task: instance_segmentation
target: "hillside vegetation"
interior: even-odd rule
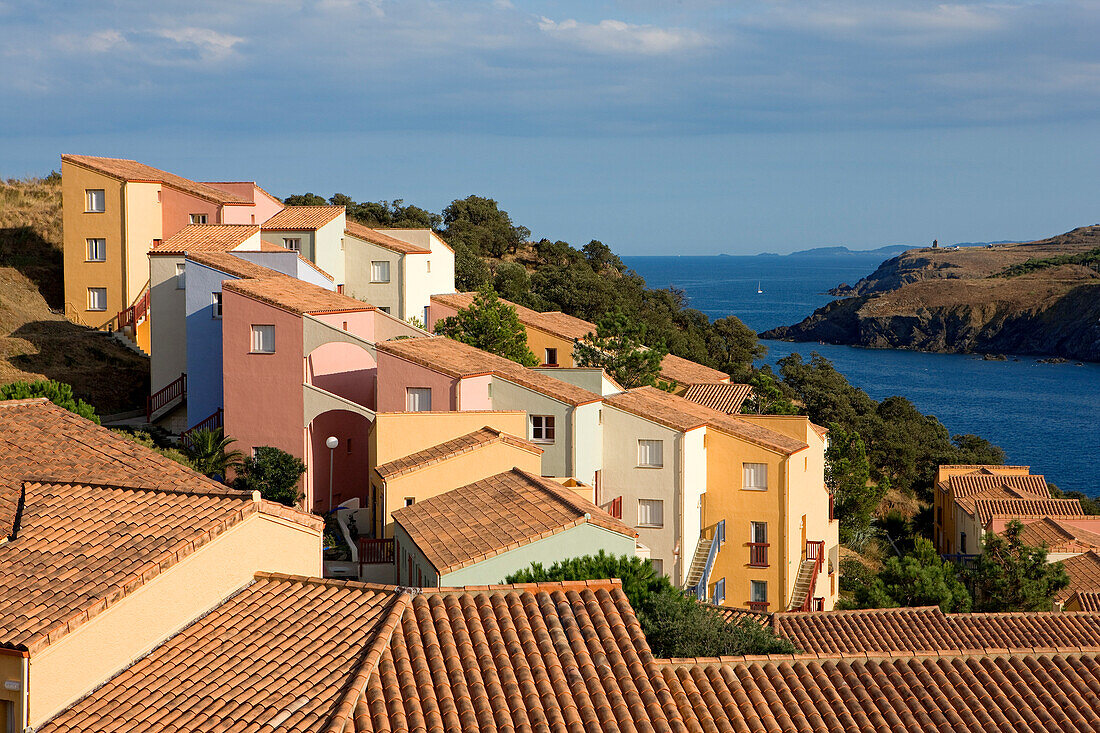
[[[73,385],[74,394],[92,404],[99,414],[110,414],[144,406],[149,384],[148,360],[124,348],[104,333],[76,325],[63,318],[62,227],[60,177],[55,174],[47,178],[0,181],[0,384],[22,380],[53,379]]]

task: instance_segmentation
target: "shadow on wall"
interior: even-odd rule
[[[75,395],[92,404],[101,415],[143,408],[149,391],[149,360],[119,344],[107,334],[60,319],[25,323],[12,333],[6,346],[7,361],[14,369],[71,384]],[[14,381],[4,371],[0,365],[0,373],[4,381]],[[30,346],[12,343],[11,339],[20,339]]]
[[[309,455],[305,459],[312,482],[314,495],[313,505],[307,508],[315,512],[327,512],[330,507],[328,498],[330,456],[332,468],[333,506],[357,497],[361,506],[366,506],[369,487],[369,437],[372,421],[359,414],[343,410],[331,410],[318,416],[310,425]],[[329,449],[326,444],[327,437],[335,437],[338,442],[336,449]]]
[[[35,284],[51,309],[59,309],[63,307],[64,299],[62,252],[50,242],[39,235],[32,227],[26,226],[0,228],[0,267],[10,267],[16,269]]]

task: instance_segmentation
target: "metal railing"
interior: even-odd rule
[[[749,601],[747,605],[750,611],[758,613],[767,613],[767,609],[770,603],[766,601]]]
[[[805,546],[805,562],[814,561],[813,571],[807,591],[806,597],[801,605],[801,611],[810,611],[813,607],[813,592],[816,586],[817,579],[823,566],[825,541],[806,541]]]
[[[360,565],[375,564],[393,564],[395,560],[395,539],[375,539],[359,537],[359,559]]]
[[[768,558],[768,553],[769,543],[748,543],[749,549],[749,565],[753,567],[766,567],[769,565]]]
[[[156,393],[147,398],[146,416],[147,422],[151,422],[152,415],[171,403],[176,400],[186,398],[187,390],[187,378],[186,373],[181,373],[180,377],[175,380]]]
[[[180,442],[185,445],[190,443],[190,435],[201,430],[215,430],[224,427],[223,409],[219,407],[217,411],[200,422],[184,431],[180,436]]]
[[[148,312],[149,300],[149,292],[147,288],[138,300],[131,306],[119,312],[116,317],[117,331],[127,327],[135,328],[144,318]]]
[[[693,590],[694,594],[699,601],[703,602],[707,602],[707,587],[709,578],[719,549],[725,538],[725,520],[722,520],[709,529],[712,536],[710,538],[712,541],[704,568],[701,576]]]

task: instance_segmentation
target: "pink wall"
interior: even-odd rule
[[[378,351],[377,412],[394,412],[405,411],[407,407],[406,394],[406,387],[428,387],[432,389],[432,409],[436,411],[457,411],[457,392],[458,380],[383,352]]]
[[[319,388],[346,398],[373,410],[375,405],[376,365],[373,357],[363,347],[343,342],[332,342],[318,347],[306,357],[307,381]]]
[[[163,239],[168,238],[189,224],[189,215],[193,213],[205,213],[208,217],[207,224],[214,224],[221,223],[219,219],[219,205],[190,195],[167,186],[161,186],[161,193]]]
[[[232,224],[252,224],[261,225],[283,208],[282,204],[267,196],[256,187],[254,182],[214,182],[205,184],[255,202],[251,205],[228,205],[223,208],[221,223]]]
[[[223,293],[223,368],[225,433],[238,441],[235,447],[248,455],[253,447],[271,445],[303,459],[303,349],[300,317],[243,296],[226,289]],[[251,328],[252,324],[275,324],[275,354],[251,354]]]
[[[448,306],[439,303],[433,299],[430,303],[428,315],[429,322],[427,326],[427,330],[433,333],[435,332],[435,325],[436,321],[455,315],[457,310]]]
[[[345,330],[353,335],[371,342],[375,341],[376,325],[376,312],[372,310],[359,311],[342,313],[320,314],[312,316],[319,320],[338,329]],[[345,329],[343,323],[347,323],[347,328]]]
[[[371,421],[361,415],[341,410],[332,410],[316,417],[308,429],[306,464],[310,467],[313,496],[307,510],[325,512],[332,508],[328,505],[330,452],[325,440],[330,436],[339,438],[340,444],[331,453],[333,472],[333,507],[352,498],[359,498],[361,506],[366,506],[369,489],[369,432],[371,428]],[[368,527],[360,530],[366,532]]]
[[[480,375],[461,379],[459,383],[459,408],[464,411],[477,410],[492,410],[492,401],[488,391],[492,380],[492,375]]]

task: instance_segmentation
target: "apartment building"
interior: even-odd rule
[[[282,202],[252,182],[197,182],[132,160],[79,155],[62,155],[63,249],[66,315],[74,321],[96,328],[103,326],[131,329],[137,343],[148,351],[148,331],[138,323],[129,323],[122,312],[143,300],[149,281],[147,253],[160,241],[165,240],[190,224],[261,224],[282,208]],[[139,306],[142,319],[148,310]]]

